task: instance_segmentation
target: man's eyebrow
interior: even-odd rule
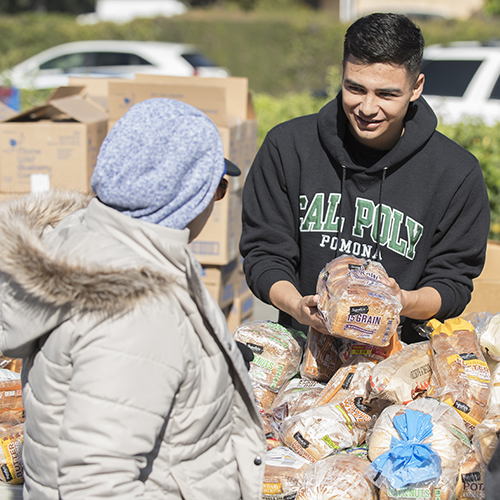
[[[399,94],[403,93],[401,89],[397,87],[391,88],[393,87],[390,87],[386,88],[379,88],[375,90],[378,92],[394,93]],[[345,81],[346,83],[357,87],[364,88],[366,88],[364,86],[349,78],[346,78]]]

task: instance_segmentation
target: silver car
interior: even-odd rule
[[[47,89],[68,85],[69,77],[102,77],[133,78],[136,73],[159,74],[176,76],[229,77],[229,70],[218,66],[205,56],[193,45],[145,41],[102,40],[73,42],[55,46],[36,55],[3,72],[0,76],[3,84],[25,89]]]

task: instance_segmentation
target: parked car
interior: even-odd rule
[[[476,42],[455,42],[447,46],[437,45],[432,45],[425,49],[422,70],[425,75],[425,81],[423,95],[443,123],[456,123],[469,118],[479,118],[489,125],[500,121],[500,45],[493,43],[486,45]]]
[[[230,76],[228,70],[215,64],[192,45],[161,42],[110,40],[100,40],[98,41],[84,41],[67,43],[50,48],[22,62],[1,74],[2,84],[22,88],[35,89],[54,88],[67,85],[70,76],[133,78],[136,73],[161,74],[179,76],[224,77]]]
[[[102,21],[108,21],[121,23],[128,22],[137,17],[147,17],[164,16],[168,17],[183,14],[188,10],[186,4],[179,0],[96,0],[95,8],[95,12],[90,13],[77,16],[77,22],[80,24],[93,24]]]

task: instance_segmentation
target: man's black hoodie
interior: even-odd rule
[[[434,287],[441,295],[442,305],[436,317],[441,320],[459,315],[470,300],[473,278],[479,275],[483,267],[490,219],[488,198],[480,166],[474,156],[436,130],[437,118],[423,98],[411,103],[405,118],[404,132],[397,144],[370,167],[355,165],[346,149],[347,120],[339,95],[316,114],[301,117],[279,125],[269,132],[252,165],[243,190],[243,230],[240,247],[248,284],[257,297],[269,304],[269,290],[275,282],[285,280],[293,283],[303,296],[315,294],[318,276],[326,263],[343,253],[379,261],[404,290],[413,290],[426,286]],[[403,331],[403,341],[422,340],[407,319]],[[283,324],[303,329],[295,320],[280,311],[279,321]]]

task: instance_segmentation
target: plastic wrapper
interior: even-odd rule
[[[432,328],[431,337],[431,358],[432,378],[427,394],[432,397],[437,398],[453,407],[465,421],[469,437],[471,436],[475,426],[485,418],[491,389],[491,374],[480,347],[473,325],[461,318],[453,318],[442,323],[434,319],[427,323]]]
[[[281,422],[289,417],[307,410],[312,407],[324,388],[326,384],[306,379],[301,379],[295,378],[285,383],[279,391],[277,396],[270,407],[269,411],[277,422]]]
[[[266,412],[271,406],[277,395],[277,393],[257,383],[252,383],[255,401],[257,406],[261,413]]]
[[[468,315],[464,318],[474,326],[482,348],[494,361],[499,362],[500,360],[500,314],[494,314],[490,312],[475,312]]]
[[[369,465],[369,461],[354,455],[342,454],[338,454],[315,463],[311,465],[304,478],[303,484],[298,493],[295,500],[377,500],[377,492],[375,488],[364,476],[364,471]]]
[[[500,414],[500,363],[497,363],[495,367],[491,371],[491,379],[490,396],[487,407],[487,414],[493,413]]]
[[[368,405],[364,403],[362,397],[354,397],[343,400],[337,400],[321,406],[312,408],[285,420],[280,427],[280,434],[283,442],[297,453],[312,462],[323,459],[330,455],[345,449],[358,446],[364,442],[367,431],[383,408],[385,402],[377,401],[372,402]]]
[[[20,376],[20,374],[6,369],[0,369],[0,425],[7,424],[14,420],[18,421],[22,418],[24,409],[22,399],[22,386]]]
[[[475,453],[471,450],[466,456],[461,463],[456,488],[456,500],[484,500],[485,496],[484,485],[484,476],[486,465],[479,460]]]
[[[321,406],[333,400],[342,400],[351,397],[359,397],[366,399],[370,390],[369,382],[372,371],[376,363],[361,355],[356,355],[350,357],[339,369],[329,381],[315,402],[315,406]]]
[[[472,439],[472,445],[477,457],[485,464],[488,464],[492,457],[499,442],[500,428],[500,415],[488,415],[486,419],[475,427]]]
[[[284,446],[280,446],[267,452],[262,496],[263,500],[279,500],[292,499],[300,488],[303,482],[303,479],[311,463],[298,455],[290,449]]]
[[[254,358],[250,365],[249,375],[253,384],[257,384],[273,391],[277,392],[283,384],[298,372],[302,358],[303,350],[296,338],[296,332],[272,321],[256,321],[243,324],[236,329],[234,339],[246,345],[254,352]]]
[[[393,335],[388,346],[382,347],[356,342],[350,341],[346,339],[337,339],[337,347],[339,356],[342,362],[347,361],[352,356],[357,355],[361,355],[366,357],[373,361],[378,362],[382,361],[388,358],[388,357],[402,349],[406,344],[402,343],[399,338],[399,332],[398,335]]]
[[[429,481],[417,483],[405,488],[397,489],[383,485],[379,492],[379,500],[393,500],[416,499],[441,500],[455,500],[455,489],[457,481],[458,470],[454,469],[448,469],[442,471],[441,475],[437,481]]]
[[[22,359],[18,358],[12,358],[1,355],[0,356],[0,369],[4,369],[19,373],[21,373],[20,372],[22,368]]]
[[[392,424],[399,437],[392,437],[389,449],[380,455],[372,462],[367,474],[378,487],[384,486],[396,489],[400,489],[419,484],[435,484],[441,474],[441,458],[432,448],[429,442],[424,441],[434,434],[431,414],[407,408],[405,410],[394,415],[392,419]]]
[[[406,405],[391,405],[384,410],[375,423],[369,441],[369,457],[372,462],[385,453],[391,450],[393,439],[400,440],[401,438],[393,423],[395,416],[404,414],[408,409],[431,415],[432,433],[422,440],[422,444],[428,444],[435,453],[441,458],[441,469],[458,470],[459,464],[467,452],[471,449],[464,422],[455,410],[448,405],[432,398],[422,398],[410,402]]]
[[[386,399],[396,404],[404,404],[424,394],[429,386],[431,377],[430,354],[430,341],[423,341],[406,346],[401,350],[378,364],[373,368],[370,379],[371,389],[370,394],[370,398],[381,398]]]
[[[382,282],[380,278],[388,278],[387,274],[380,263],[347,256],[341,256],[328,263],[320,273],[317,284],[317,292],[319,296],[318,308],[324,319],[328,330],[332,335],[376,346],[388,346],[391,338],[396,332],[399,322],[399,314],[402,307],[394,291],[387,285]]]
[[[279,434],[278,429],[271,415],[264,413],[261,416],[265,435],[266,441],[267,449],[270,450],[283,445],[283,443]]]
[[[309,329],[307,341],[305,348],[304,358],[300,368],[301,377],[321,382],[327,382],[333,375],[339,367],[341,363],[337,350],[336,339],[332,336],[323,334],[310,327]]]
[[[0,442],[2,453],[0,453],[0,480],[9,484],[23,484],[24,470],[22,458],[23,436],[23,424],[18,424],[5,430],[4,432],[0,433]]]

